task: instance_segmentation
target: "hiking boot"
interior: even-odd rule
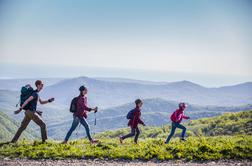
[[[181,141],[187,141],[185,138],[181,138]]]
[[[67,144],[67,141],[63,141],[61,144]]]
[[[119,138],[120,143],[123,144],[123,140],[121,136]]]
[[[90,143],[93,144],[98,143],[100,141],[98,140],[91,140]]]

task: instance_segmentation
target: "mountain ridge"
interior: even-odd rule
[[[248,82],[244,84],[239,84],[232,86],[216,88],[207,88],[189,81],[185,81],[173,82],[159,85],[153,84],[146,84],[127,82],[118,82],[98,80],[92,78],[86,77],[79,77],[61,81],[53,85],[45,87],[44,93],[50,93],[51,96],[55,94],[62,102],[66,102],[78,94],[78,89],[80,85],[86,85],[89,90],[89,100],[91,103],[91,105],[97,103],[101,103],[102,108],[106,108],[111,107],[129,102],[137,98],[152,98],[159,97],[168,100],[183,101],[188,102],[193,104],[204,105],[238,105],[247,104],[251,103],[252,99],[252,82]],[[62,99],[66,96],[67,100]],[[230,99],[230,93],[233,96]]]

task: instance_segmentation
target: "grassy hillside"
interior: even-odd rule
[[[60,142],[52,141],[45,143],[41,143],[37,141],[33,143],[29,141],[22,141],[16,144],[6,144],[2,143],[0,146],[0,158],[8,157],[11,158],[47,159],[62,159],[73,158],[77,159],[86,158],[130,159],[131,160],[136,159],[149,160],[153,159],[164,160],[176,159],[193,160],[207,160],[230,159],[245,159],[252,160],[252,139],[250,122],[252,111],[246,111],[248,112],[232,113],[227,113],[221,116],[213,118],[207,118],[199,120],[194,120],[189,127],[188,125],[190,138],[189,136],[186,142],[182,142],[177,138],[173,138],[168,145],[164,144],[164,140],[169,132],[167,125],[161,128],[155,127],[148,127],[142,128],[142,132],[138,145],[134,144],[132,139],[128,139],[122,144],[119,143],[118,136],[127,132],[128,132],[128,129],[123,129],[114,131],[110,131],[94,136],[101,141],[96,145],[90,145],[86,139],[71,141],[67,144],[61,144]],[[229,132],[222,130],[224,132],[213,132],[218,129],[227,127]],[[236,127],[232,128],[231,126],[238,126],[240,132],[238,132]],[[189,130],[197,130],[201,135],[195,132]],[[208,132],[199,132],[206,130]],[[213,133],[213,136],[208,133]]]
[[[8,117],[7,115],[0,111],[0,140],[1,142],[6,141],[10,141],[14,135],[18,128],[20,124],[13,120]],[[38,137],[33,130],[29,129],[25,130],[21,136],[21,140],[23,138],[29,139],[33,139]]]
[[[232,113],[224,113],[223,115],[215,117],[198,119],[199,120],[192,120],[191,123],[187,121],[187,122],[183,124],[187,127],[187,135],[190,136],[208,136],[231,135],[242,135],[240,134],[252,135],[252,110],[248,111]],[[166,138],[170,131],[170,125],[166,125],[162,127],[148,127],[141,128],[142,130],[141,137],[144,138]],[[120,137],[118,136],[123,135],[129,132],[129,128],[124,128],[126,129],[115,130],[104,132],[100,134],[97,135],[97,137],[102,138],[110,137],[111,138]],[[182,130],[178,129],[177,128],[175,135],[175,136],[179,136]]]
[[[213,118],[204,118],[197,120],[193,121],[190,125],[190,128],[198,134],[207,135],[205,136],[224,135],[232,135],[243,134],[252,135],[252,110],[248,111],[235,113],[226,113],[221,116],[220,116]]]

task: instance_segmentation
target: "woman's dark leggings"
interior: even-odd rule
[[[174,135],[176,128],[179,128],[183,130],[182,133],[181,137],[184,138],[185,136],[186,131],[186,127],[185,127],[182,125],[176,122],[172,122],[172,126],[171,131],[165,143],[167,143],[168,144],[172,136]]]
[[[122,137],[123,140],[127,138],[135,136],[134,141],[136,144],[140,133],[140,131],[138,127],[136,128],[131,128],[131,133],[128,134]]]

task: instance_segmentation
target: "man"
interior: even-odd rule
[[[25,116],[17,132],[13,138],[11,142],[13,143],[17,142],[18,139],[22,133],[26,128],[32,119],[39,127],[40,125],[41,130],[42,142],[45,142],[47,139],[47,134],[46,125],[42,119],[40,112],[37,112],[37,103],[39,100],[40,104],[46,104],[54,101],[54,98],[50,98],[50,99],[44,101],[40,99],[38,94],[43,88],[43,84],[41,80],[38,80],[35,82],[36,90],[32,92],[31,96],[23,103],[19,109],[14,112],[16,114],[20,113],[24,108],[25,112]]]

